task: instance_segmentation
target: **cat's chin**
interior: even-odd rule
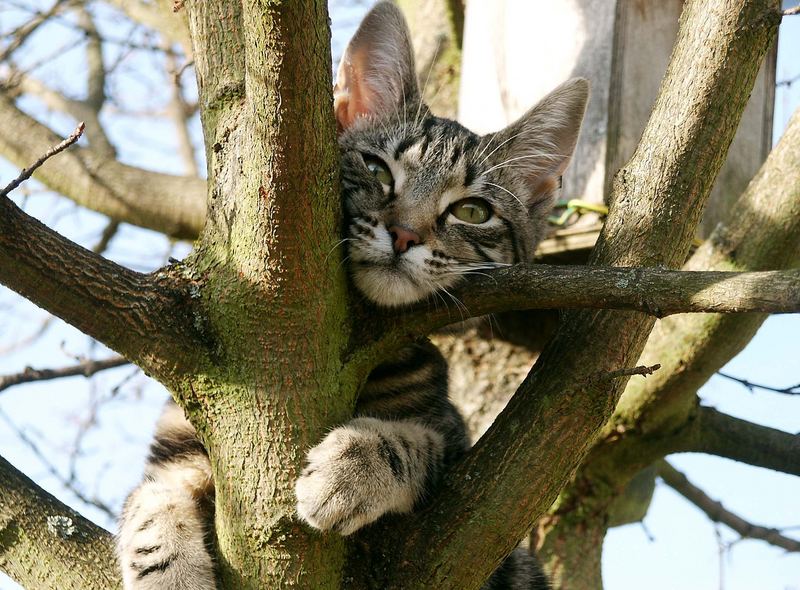
[[[426,288],[417,284],[402,272],[392,268],[370,267],[361,267],[353,273],[353,279],[356,286],[363,295],[372,302],[381,307],[398,307],[410,305],[423,300],[433,293],[433,288]]]

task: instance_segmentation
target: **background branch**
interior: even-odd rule
[[[702,490],[690,482],[686,476],[671,465],[663,460],[657,463],[658,474],[666,484],[676,491],[702,511],[714,522],[725,524],[744,538],[758,539],[791,552],[800,552],[800,541],[785,536],[777,529],[754,525],[728,510],[719,502],[712,499]]]
[[[756,424],[724,414],[712,408],[701,407],[696,418],[697,434],[688,441],[684,450],[707,453],[753,465],[793,475],[800,476],[800,434],[793,434]]]
[[[722,377],[739,383],[752,393],[757,389],[761,390],[790,395],[800,395],[800,384],[798,384],[783,388],[779,388],[753,382],[746,379],[736,377],[720,371],[719,370],[716,374]]]
[[[44,167],[34,176],[49,187],[87,208],[109,216],[114,219],[155,230],[176,238],[192,238],[197,236],[205,220],[206,181],[196,178],[175,176],[148,171],[123,164],[90,147],[74,149],[60,159],[58,167]],[[5,93],[0,90],[0,128],[21,131],[0,134],[0,154],[18,166],[24,167],[62,139],[48,128],[18,109]]]
[[[128,360],[122,357],[115,357],[110,359],[98,360],[90,360],[66,367],[50,369],[34,369],[28,366],[21,373],[0,376],[0,392],[15,385],[32,382],[49,380],[72,376],[81,376],[88,377],[105,370],[129,364]]]

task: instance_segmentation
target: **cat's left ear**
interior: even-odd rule
[[[501,169],[505,167],[517,175],[522,175],[524,184],[529,188],[529,206],[535,206],[539,198],[549,195],[558,187],[559,179],[569,163],[577,142],[589,95],[589,82],[582,78],[576,78],[563,83],[516,121],[496,134],[491,142],[496,146],[503,146],[492,158],[492,164]]]
[[[400,112],[409,105],[416,105],[419,100],[419,91],[414,62],[413,50],[408,27],[400,9],[391,2],[378,2],[366,16],[348,45],[341,60],[334,89],[334,106],[339,132],[348,128],[361,116],[380,117]]]

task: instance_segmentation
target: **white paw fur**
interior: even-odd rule
[[[322,442],[310,450],[307,457],[308,464],[296,484],[297,510],[300,517],[313,527],[322,530],[335,530],[343,535],[349,535],[388,512],[409,513],[422,494],[431,469],[438,469],[443,449],[443,439],[441,434],[415,421],[384,421],[372,418],[357,418],[329,433]]]
[[[166,468],[156,469],[130,496],[126,502],[117,540],[117,548],[123,576],[123,585],[126,590],[216,590],[213,562],[204,543],[207,523],[194,494],[203,484],[208,485],[208,472],[200,466],[173,464]]]

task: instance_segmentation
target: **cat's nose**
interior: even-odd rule
[[[422,240],[418,234],[408,229],[398,225],[392,225],[387,228],[393,241],[394,252],[399,254],[404,253],[414,246],[420,244]]]

